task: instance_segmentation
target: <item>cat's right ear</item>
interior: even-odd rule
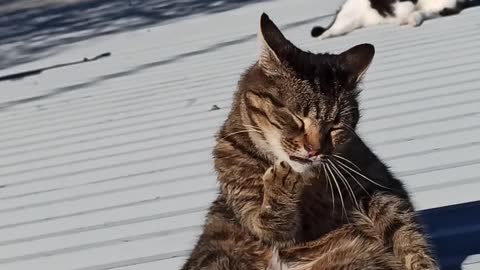
[[[349,71],[349,81],[352,83],[356,83],[360,81],[363,77],[371,63],[373,59],[375,53],[375,49],[373,45],[364,43],[364,44],[357,45],[340,54],[341,60],[342,58],[343,63]]]
[[[284,36],[276,25],[270,19],[267,14],[263,13],[260,20],[260,29],[259,38],[261,45],[261,50],[259,58],[259,62],[262,68],[268,71],[273,71],[279,68],[285,57],[289,56],[289,52],[295,48],[293,44],[288,40]]]

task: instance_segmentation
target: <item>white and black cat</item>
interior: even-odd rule
[[[356,29],[368,26],[382,24],[393,24],[419,26],[424,20],[440,16],[445,16],[459,13],[467,0],[346,0],[338,12],[333,22],[326,28],[319,26],[314,27],[311,31],[312,37],[317,37],[323,39],[346,34]]]

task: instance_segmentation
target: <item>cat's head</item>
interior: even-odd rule
[[[374,47],[369,44],[358,45],[340,54],[317,54],[302,51],[288,41],[267,15],[262,14],[260,26],[261,52],[257,63],[246,72],[239,82],[242,126],[252,131],[248,133],[258,151],[277,159],[286,160],[296,171],[303,171],[310,166],[318,164],[326,156],[335,154],[342,145],[346,145],[355,135],[354,130],[359,118],[357,96],[359,91],[357,85],[374,57]]]

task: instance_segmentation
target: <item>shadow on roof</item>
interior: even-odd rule
[[[155,24],[164,23],[186,16],[198,14],[206,14],[226,11],[259,1],[249,0],[186,0],[182,1],[174,0],[70,0],[66,1],[52,0],[31,1],[23,0],[0,0],[0,46],[8,49],[8,54],[0,55],[0,70],[9,67],[28,62],[54,54],[59,45],[69,44],[94,37],[117,32],[126,31]]]
[[[431,236],[431,242],[434,248],[436,255],[440,262],[442,270],[460,270],[462,262],[470,255],[480,254],[480,201],[426,210],[420,212],[420,218],[425,223],[428,234]]]
[[[134,75],[143,71],[160,66],[169,64],[183,59],[202,54],[212,52],[218,49],[238,44],[255,40],[258,34],[254,33],[255,34],[248,34],[235,39],[214,44],[200,49],[179,54],[168,58],[155,61],[134,67],[128,70],[113,73],[95,78],[88,82],[81,83],[51,90],[50,92],[42,95],[11,101],[0,103],[0,111],[6,110],[17,105],[42,100],[69,92],[81,89],[85,87],[90,87],[94,85],[108,80],[126,76]],[[103,55],[100,55],[88,61],[76,61],[69,63],[61,63],[46,67],[42,67],[37,69],[24,71],[19,73],[9,74],[0,77],[0,81],[19,80],[29,76],[34,76],[48,70],[77,64],[90,62]],[[321,18],[333,15],[331,14],[318,17],[308,18],[304,20],[291,23],[282,26],[282,30],[290,29],[310,23]],[[109,56],[111,53],[105,53]]]

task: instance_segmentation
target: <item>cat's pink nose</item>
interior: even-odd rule
[[[318,150],[314,150],[312,146],[308,144],[305,144],[304,146],[306,151],[307,151],[309,159],[311,157],[317,156],[319,153],[319,151]]]

